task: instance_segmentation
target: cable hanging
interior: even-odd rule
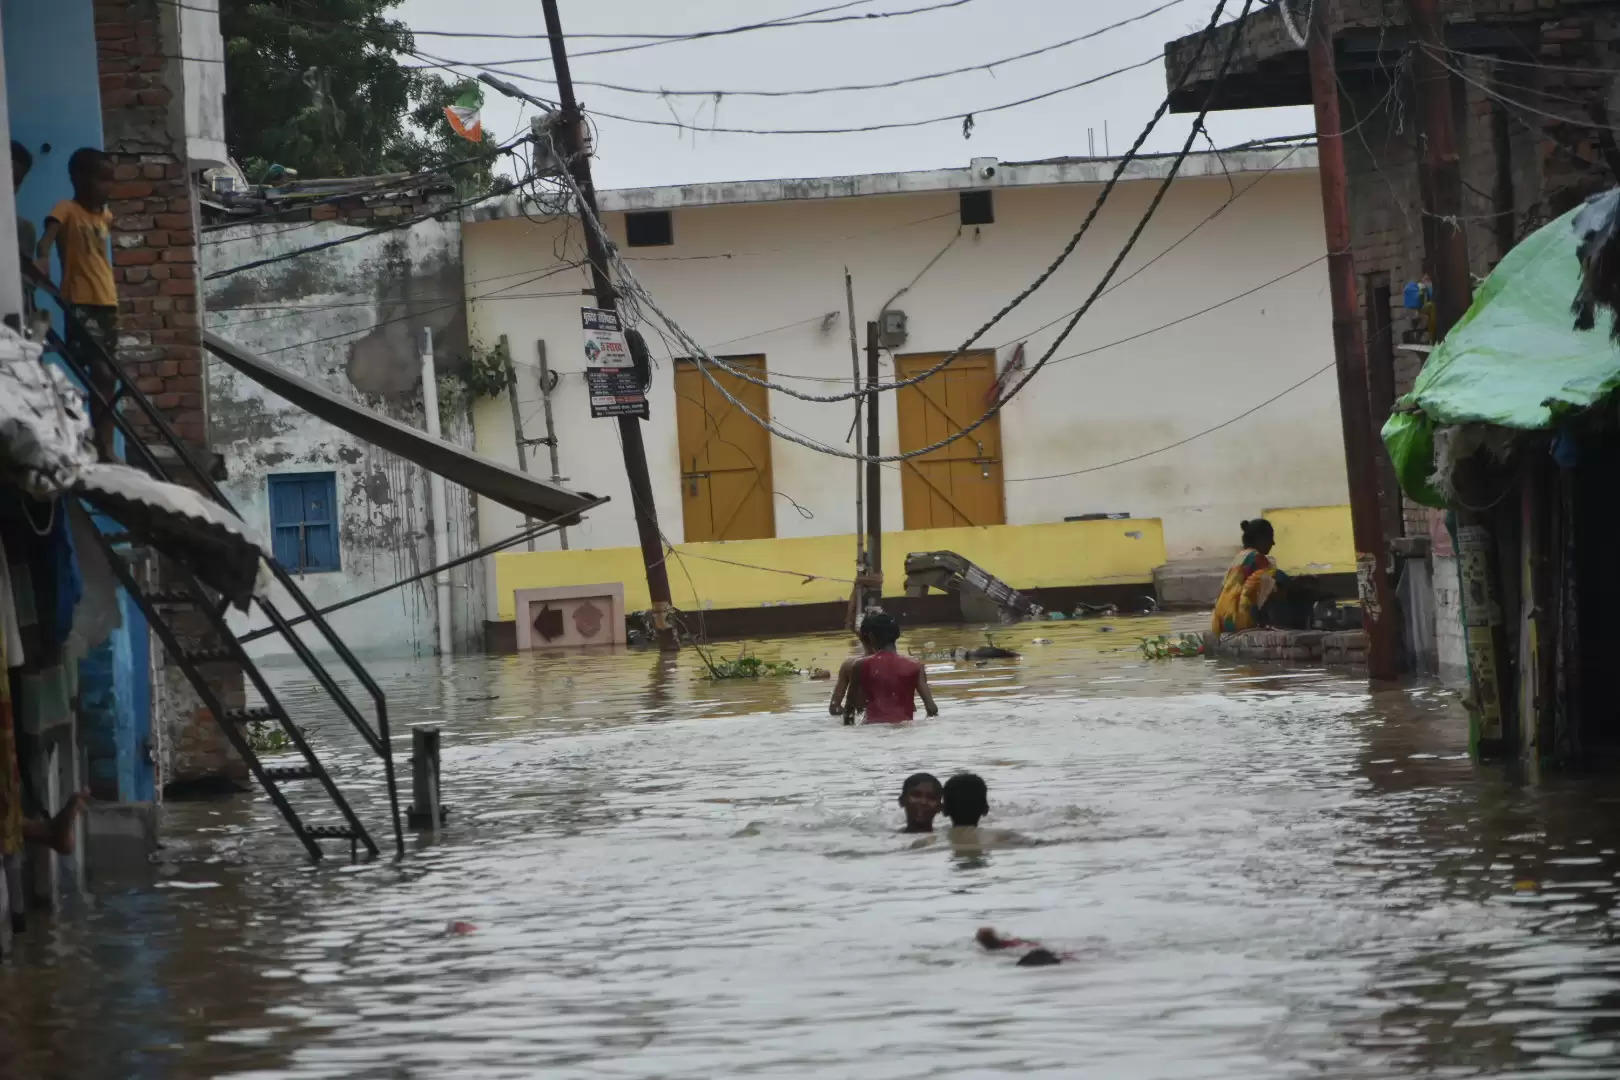
[[[1151,133],[1170,109],[1171,99],[1167,94],[1134,142],[1117,164],[1081,225],[1058,255],[1032,283],[1007,303],[965,341],[937,363],[911,377],[835,394],[811,394],[770,382],[709,356],[668,314],[662,311],[622,258],[599,221],[591,216],[584,200],[574,190],[582,219],[599,235],[631,291],[641,298],[689,348],[738,378],[807,402],[828,403],[847,401],[877,393],[893,391],[922,382],[950,365],[1038,290],[1056,273],[1078,247]],[[1220,0],[1185,71],[1191,72],[1210,39],[1228,0]],[[1169,175],[1173,178],[1186,155],[1186,150],[1175,158]]]
[[[1166,0],[1146,11],[1084,33],[1033,49],[983,62],[880,82],[783,89],[676,89],[633,86],[601,81],[575,80],[575,85],[661,98],[676,97],[699,97],[720,99],[727,97],[792,97],[888,89],[977,72],[992,72],[1001,67],[1040,56],[1087,41],[1152,17],[1187,0]],[[480,67],[475,62],[451,60],[421,52],[420,57],[439,62],[434,66]],[[555,85],[555,79],[504,71],[499,73],[544,85]],[[514,63],[527,61],[510,60],[492,63]]]
[[[755,413],[712,375],[711,364],[737,375],[736,371],[714,361],[678,326],[659,313],[665,324],[688,347],[694,348],[693,362],[706,379],[741,413],[780,438],[830,456],[879,462],[899,462],[930,454],[971,434],[994,416],[1041,371],[1105,289],[1158,210],[1201,131],[1234,56],[1242,35],[1232,34],[1220,65],[1214,83],[1187,137],[1147,209],[1088,298],[1041,357],[1019,381],[977,419],[951,435],[925,447],[893,455],[860,455],[783,429]],[[580,206],[582,217],[605,238],[600,222],[590,214],[583,195],[569,177],[568,182]],[[626,281],[639,300],[658,312],[657,306],[633,278]],[[1203,37],[1210,38],[1225,6],[1225,0],[1220,0]],[[1247,16],[1255,0],[1246,0],[1236,22],[1241,23]],[[621,260],[615,260],[622,274],[627,270]]]

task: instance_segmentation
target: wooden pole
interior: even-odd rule
[[[662,651],[676,651],[679,646],[670,617],[672,609],[669,581],[639,418],[621,415],[617,421],[652,608],[653,628]],[[562,114],[557,128],[560,154],[585,203],[585,211],[599,218],[589,157],[584,145],[582,114],[576,101],[556,0],[541,0]],[[606,251],[595,227],[582,228],[598,308],[616,312],[616,292],[608,275]]]
[[[1396,632],[1398,621],[1389,571],[1390,556],[1381,525],[1378,490],[1378,472],[1352,251],[1345,157],[1334,52],[1327,0],[1317,0],[1307,46],[1319,149],[1319,172],[1323,203],[1339,401],[1351,503],[1353,539],[1357,554],[1358,586],[1367,636],[1369,676],[1377,681],[1395,678],[1401,669]]]
[[[1449,71],[1438,55],[1445,48],[1443,22],[1436,0],[1408,0],[1407,7],[1414,48],[1414,85],[1421,117],[1424,152],[1420,167],[1425,196],[1427,261],[1432,268],[1436,316],[1435,343],[1439,343],[1472,304],[1472,289],[1467,238],[1461,219],[1462,181],[1454,124],[1452,84]],[[1508,632],[1501,620],[1503,592],[1499,570],[1508,553],[1498,549],[1497,535],[1488,515],[1460,509],[1457,513],[1459,538],[1468,540],[1467,548],[1460,552],[1460,570],[1469,574],[1474,588],[1463,589],[1471,695],[1471,743],[1482,756],[1512,756],[1515,752],[1513,734],[1516,725],[1537,726],[1537,714],[1520,714],[1521,701],[1507,689],[1514,675],[1508,664]],[[1519,668],[1534,680],[1532,657],[1527,655]]]
[[[864,395],[854,398],[854,416],[851,431],[854,437],[857,456],[855,472],[855,534],[856,546],[855,575],[857,583],[853,592],[852,631],[858,629],[861,614],[867,606],[867,587],[859,583],[868,571],[864,527],[864,479],[865,463],[858,459],[864,455],[865,433],[862,427],[862,414]],[[855,307],[851,273],[845,266],[846,315],[852,367],[852,388],[859,392],[861,385],[860,350],[857,337]]]
[[[875,579],[881,579],[883,565],[882,551],[881,466],[875,459],[866,462],[866,559],[869,572]],[[866,327],[867,381],[866,419],[867,423],[866,452],[872,459],[880,454],[879,395],[876,389],[879,383],[879,328],[877,322],[868,322]],[[869,590],[867,606],[882,602],[882,585],[875,585]]]
[[[527,474],[527,454],[525,437],[518,398],[515,367],[511,357],[507,336],[503,334],[499,338],[504,360],[507,387],[513,424],[517,465],[520,472]],[[526,514],[524,520],[525,532],[532,527],[532,519]],[[530,537],[527,543],[528,551],[536,551],[534,538]]]
[[[537,347],[543,417],[545,428],[545,443],[548,448],[552,484],[561,484],[565,479],[560,473],[559,445],[555,427],[552,405],[552,396],[555,390],[557,377],[550,371],[546,342],[542,339],[537,341]],[[569,541],[566,526],[558,529],[559,545],[562,550],[569,550]],[[531,539],[531,551],[534,544]]]

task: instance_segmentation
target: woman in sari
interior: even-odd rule
[[[1243,548],[1227,571],[1212,620],[1212,630],[1217,635],[1239,632],[1264,624],[1263,610],[1287,579],[1269,557],[1275,542],[1273,526],[1265,518],[1241,522]]]

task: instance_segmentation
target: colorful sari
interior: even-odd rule
[[[1258,614],[1275,593],[1280,578],[1286,579],[1268,557],[1249,547],[1239,554],[1227,571],[1212,620],[1212,630],[1217,635],[1242,631],[1257,626]]]

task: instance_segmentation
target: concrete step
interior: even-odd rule
[[[1185,560],[1163,564],[1153,571],[1154,587],[1162,609],[1210,609],[1214,607],[1231,560],[1228,558]]]

